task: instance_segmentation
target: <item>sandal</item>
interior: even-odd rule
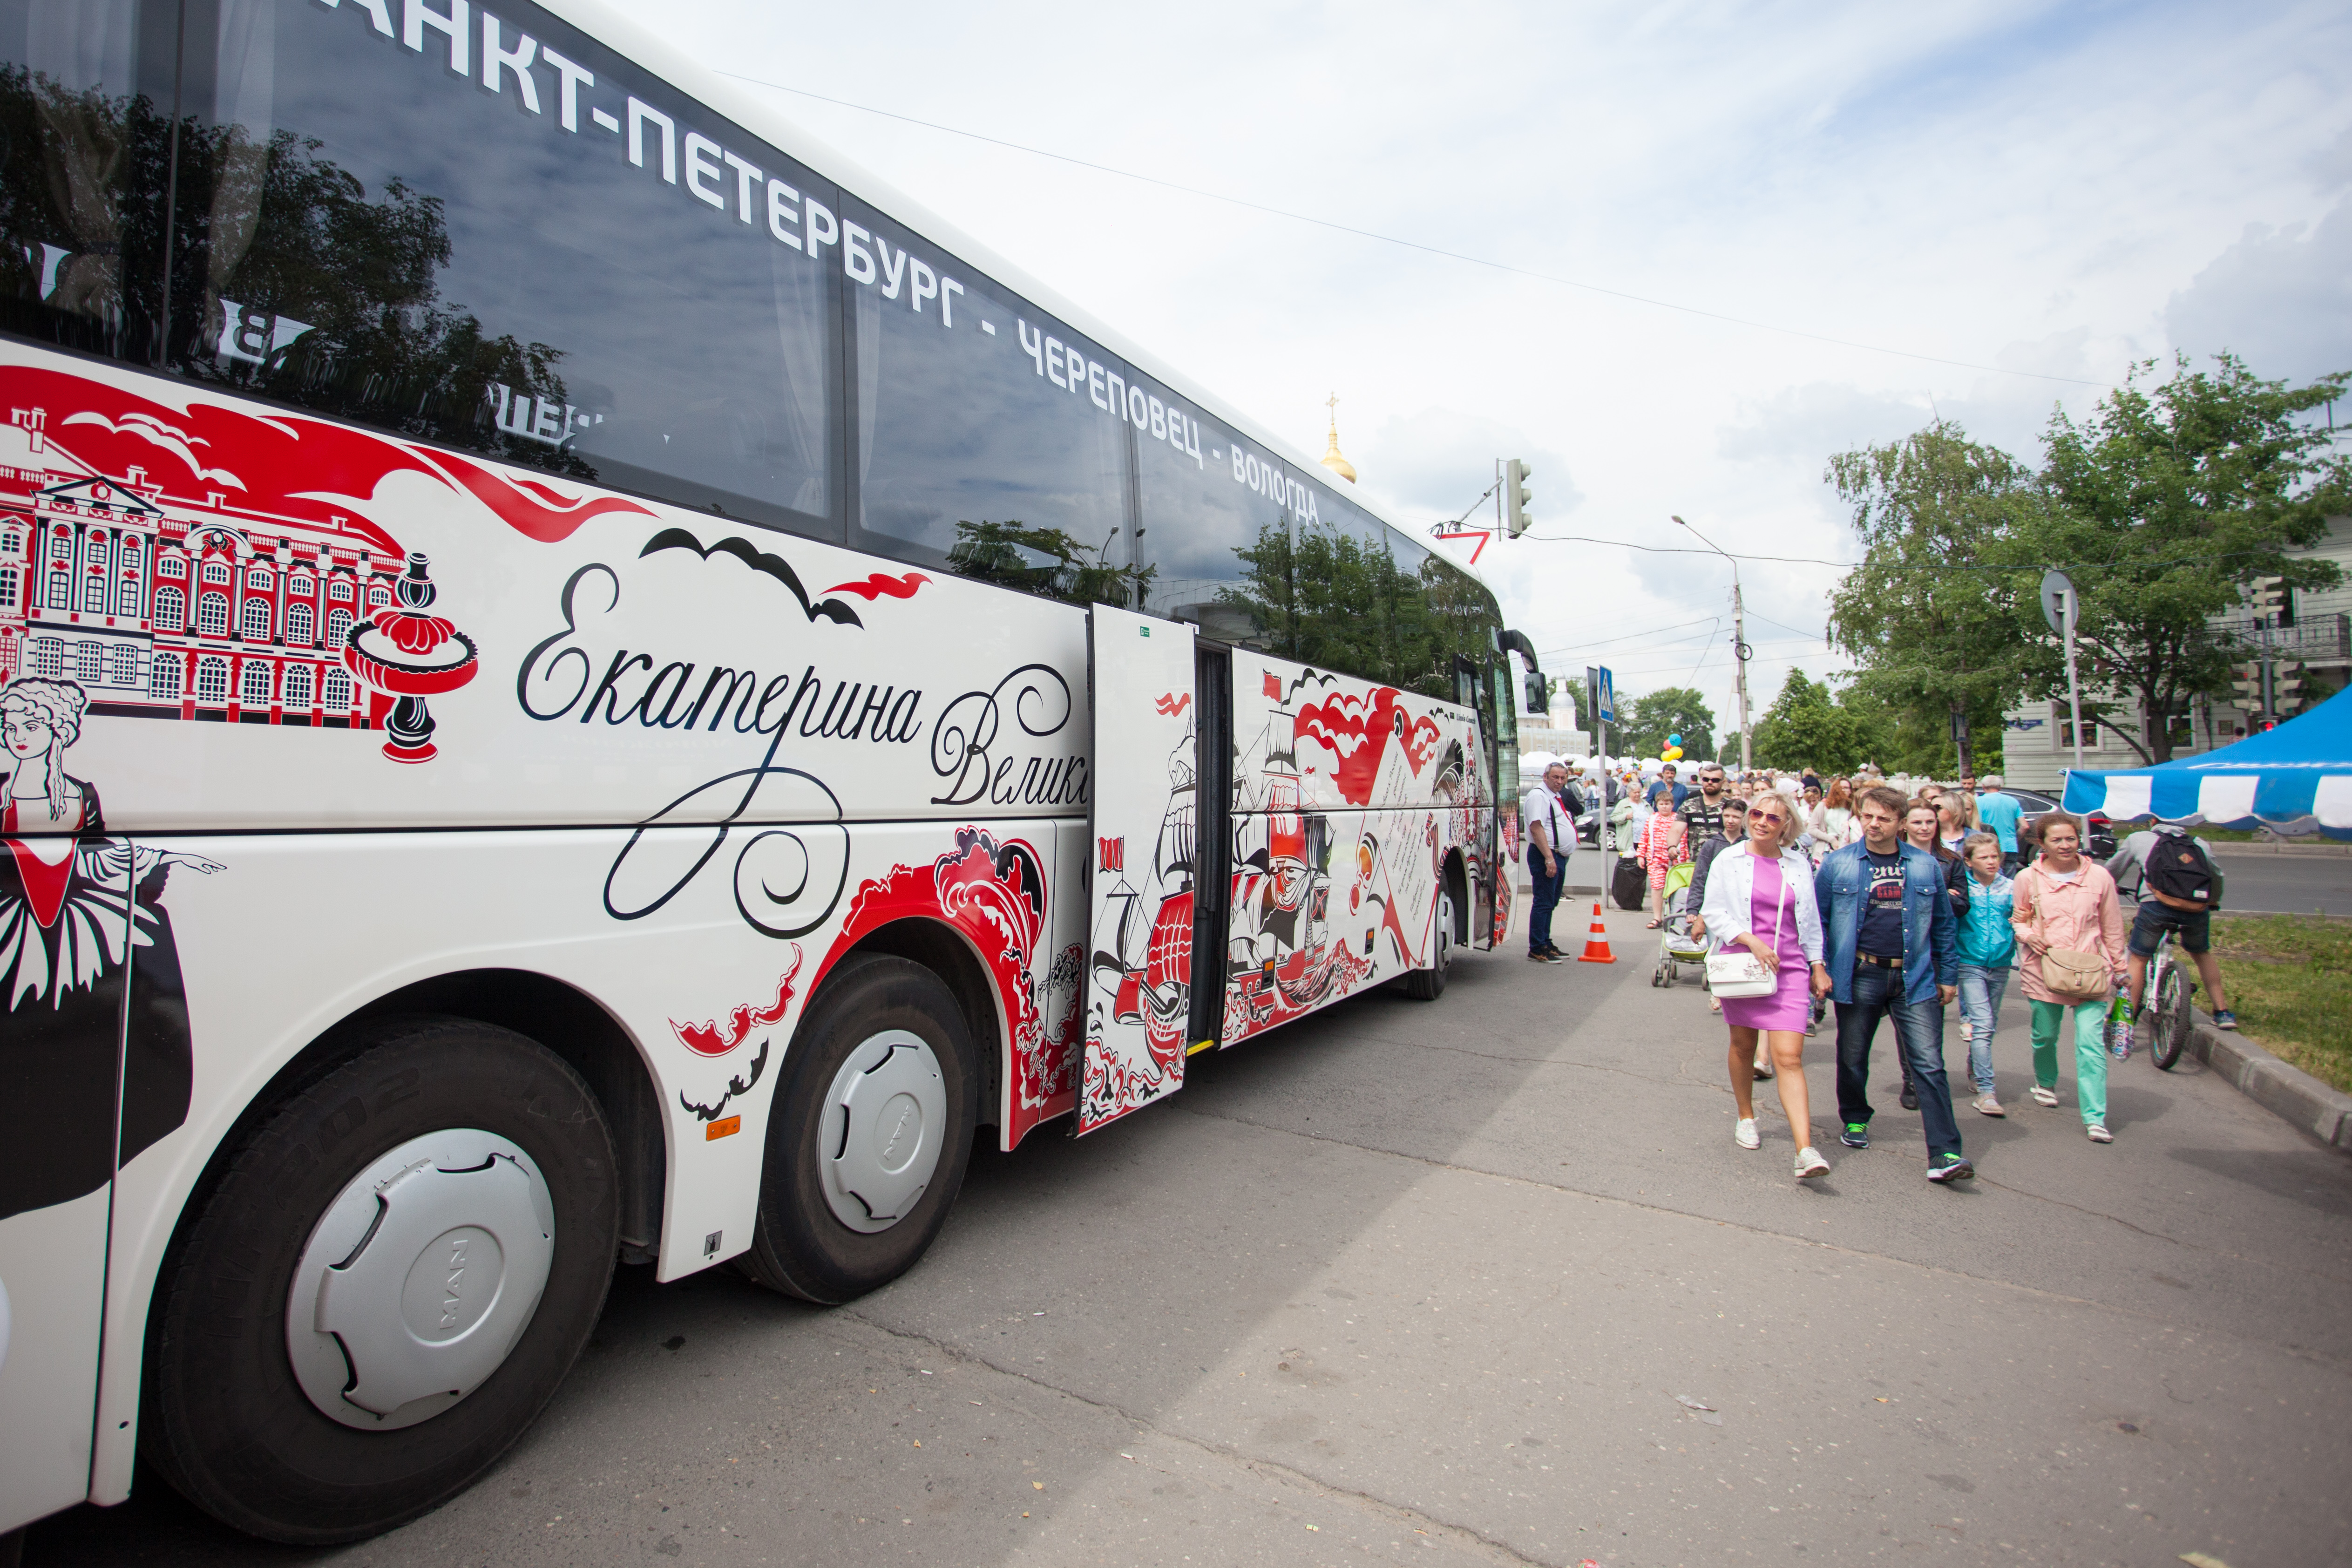
[[[1646,923],[1646,929],[1656,929],[1660,927],[1663,922],[1661,920],[1653,919]]]

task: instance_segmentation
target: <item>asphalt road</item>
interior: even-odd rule
[[[2215,855],[2227,883],[2227,908],[2237,912],[2323,913],[2334,916],[2352,916],[2352,855],[2309,856],[2233,854],[2218,846]]]
[[[1696,988],[1651,989],[1653,944],[1634,915],[1612,915],[1616,965],[1535,966],[1510,953],[1465,955],[1436,1005],[1378,994],[1194,1067],[1180,1098],[1080,1142],[1044,1132],[1012,1155],[979,1154],[942,1241],[909,1277],[851,1307],[824,1312],[772,1296],[722,1270],[665,1288],[624,1268],[593,1345],[537,1428],[469,1493],[401,1532],[336,1553],[266,1549],[210,1524],[149,1476],[123,1509],[79,1510],[34,1528],[27,1563],[2169,1563],[2192,1551],[2244,1568],[2352,1558],[2352,1168],[2189,1063],[2166,1076],[2135,1057],[2111,1080],[2112,1147],[2090,1145],[2072,1107],[2033,1108],[2019,1006],[1996,1047],[2010,1120],[1966,1119],[1982,1179],[1960,1188],[1927,1184],[1917,1119],[1884,1100],[1867,1152],[1829,1140],[1829,1033],[1808,1054],[1832,1175],[1800,1187],[1770,1085],[1759,1086],[1764,1150],[1734,1147],[1721,1033]],[[1560,934],[1579,946],[1590,905]]]

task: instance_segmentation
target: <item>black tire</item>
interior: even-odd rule
[[[1454,902],[1450,890],[1441,889],[1433,921],[1433,962],[1429,968],[1410,972],[1402,977],[1402,990],[1406,996],[1418,1001],[1435,1001],[1445,990],[1456,933]]]
[[[975,1054],[962,1013],[946,984],[930,970],[896,955],[859,955],[846,960],[827,979],[798,1026],[785,1058],[769,1123],[759,1213],[751,1247],[740,1261],[744,1272],[764,1286],[822,1305],[840,1305],[886,1284],[913,1266],[936,1237],[957,1194],[969,1160],[976,1116]],[[825,1196],[821,1165],[827,1092],[850,1054],[876,1034],[895,1028],[908,1031],[926,1041],[940,1064],[947,1102],[946,1129],[936,1173],[914,1206],[890,1228],[871,1235],[854,1230],[836,1218]]]
[[[2150,1056],[2155,1067],[2169,1071],[2178,1061],[2193,1026],[2186,979],[2178,964],[2168,965],[2158,987],[2151,1036]]]
[[[513,1032],[457,1018],[414,1017],[371,1024],[355,1055],[271,1110],[234,1148],[184,1227],[157,1289],[148,1334],[142,1452],[190,1500],[232,1527],[276,1542],[315,1546],[362,1540],[415,1519],[466,1489],[530,1426],[573,1363],[600,1314],[617,1249],[618,1208],[614,1150],[600,1106],[577,1072],[544,1047]],[[392,1431],[359,1431],[323,1415],[302,1392],[289,1358],[284,1327],[293,1271],[318,1219],[346,1185],[371,1163],[404,1142],[446,1128],[479,1128],[521,1145],[545,1177],[555,1208],[553,1261],[537,1310],[508,1359],[464,1400],[424,1423]]]

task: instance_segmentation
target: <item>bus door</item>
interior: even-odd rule
[[[1475,662],[1457,654],[1454,663],[1455,700],[1477,714],[1479,747],[1493,779],[1493,810],[1477,813],[1475,843],[1465,847],[1471,860],[1469,928],[1472,947],[1484,950],[1494,946],[1497,892],[1507,904],[1515,880],[1515,868],[1501,862],[1497,846],[1497,826],[1503,809],[1516,810],[1515,777],[1507,782],[1492,769],[1494,723],[1492,697]]]
[[[1194,627],[1098,605],[1091,609],[1089,689],[1093,729],[1086,1051],[1076,1131],[1087,1132],[1181,1088],[1192,1012],[1191,978],[1199,869],[1197,703]]]
[[[89,1494],[113,1175],[123,1110],[120,1094],[124,1016],[132,964],[146,949],[131,946],[131,847],[119,840],[79,841],[62,836],[0,841],[0,874],[16,900],[17,992],[0,1005],[0,1532],[79,1502]]]
[[[1204,640],[1196,644],[1196,694],[1198,766],[1195,795],[1199,856],[1192,938],[1191,1019],[1186,1033],[1188,1057],[1222,1042],[1230,944],[1234,838],[1232,830],[1234,695],[1231,648]]]
[[[1488,845],[1496,847],[1491,862],[1497,869],[1495,915],[1489,945],[1498,945],[1507,937],[1514,907],[1518,862],[1523,851],[1519,837],[1517,805],[1519,794],[1519,752],[1517,735],[1517,695],[1514,689],[1508,652],[1496,652],[1489,667],[1491,677],[1482,697],[1481,718],[1492,738],[1496,795],[1495,808],[1485,829]]]

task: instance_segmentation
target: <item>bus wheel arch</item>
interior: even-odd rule
[[[995,1125],[1003,1083],[1018,1070],[1011,1060],[1005,1002],[990,978],[987,966],[964,932],[940,921],[918,915],[891,921],[871,931],[843,954],[818,982],[819,990],[852,955],[879,952],[904,958],[931,972],[953,994],[975,1051],[975,1126]]]

